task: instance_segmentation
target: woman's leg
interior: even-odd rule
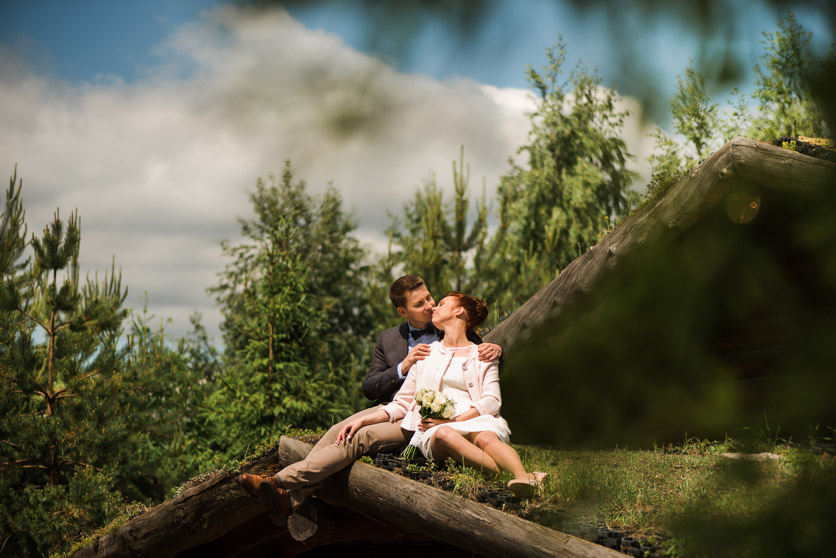
[[[495,433],[489,431],[477,432],[472,442],[491,457],[496,464],[503,470],[507,470],[513,474],[515,478],[527,480],[531,478],[529,474],[524,467],[518,454],[512,447],[500,440]]]
[[[498,464],[489,454],[476,446],[463,435],[450,427],[439,426],[431,441],[431,447],[433,458],[438,461],[443,461],[450,458],[457,462],[461,462],[470,467],[489,470],[496,473],[500,471]]]

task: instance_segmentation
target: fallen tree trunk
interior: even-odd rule
[[[760,196],[774,190],[810,198],[815,197],[827,183],[833,184],[836,179],[836,164],[763,143],[738,137],[723,146],[669,189],[661,198],[647,205],[622,223],[599,243],[567,266],[558,276],[484,336],[484,340],[501,345],[506,351],[529,338],[533,331],[546,320],[559,314],[563,308],[571,305],[593,288],[595,284],[649,241],[666,237],[672,239],[689,228],[710,209],[725,202],[730,219],[737,220],[738,216],[733,214],[735,196],[760,203]]]
[[[87,546],[72,554],[72,558],[120,558],[136,556],[173,557],[189,549],[213,540],[239,525],[266,511],[259,499],[253,497],[239,486],[236,479],[239,471],[227,471],[212,473],[206,480],[188,488],[177,496],[132,519],[111,533],[102,536]],[[275,470],[275,454],[247,464],[239,472],[265,473]]]
[[[327,480],[315,493],[318,498],[327,503],[346,507],[396,526],[406,531],[418,532],[485,557],[624,557],[620,553],[576,537],[555,531],[493,508],[403,477],[399,475],[358,462]],[[283,467],[303,459],[311,449],[311,445],[289,438],[282,438],[279,447],[279,463]]]

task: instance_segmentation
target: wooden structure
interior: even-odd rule
[[[358,461],[322,485],[315,494],[318,528],[305,531],[305,525],[278,527],[271,522],[259,499],[249,494],[235,482],[238,471],[220,472],[130,521],[115,531],[73,554],[73,558],[119,558],[132,556],[175,557],[219,556],[232,557],[270,556],[275,557],[318,556],[366,556],[370,550],[387,550],[397,557],[426,556],[430,551],[434,556],[509,557],[617,557],[619,553],[567,534],[560,533],[496,509],[423,484]],[[275,453],[243,467],[240,472],[268,473],[302,459],[312,446],[290,438],[282,438]]]
[[[824,185],[836,184],[836,164],[764,143],[737,137],[714,153],[673,186],[664,196],[643,208],[621,224],[598,244],[568,265],[558,276],[485,336],[485,340],[510,349],[529,338],[536,328],[579,300],[610,272],[627,261],[649,242],[665,237],[673,238],[686,231],[718,205],[722,205],[732,221],[748,224],[758,214],[763,196],[782,193],[811,200],[820,194]]]
[[[681,441],[683,434],[711,439],[780,427],[781,435],[804,439],[813,427],[836,424],[836,409],[827,395],[836,391],[833,363],[836,359],[832,341],[836,331],[836,227],[832,226],[836,203],[836,164],[769,144],[736,138],[719,149],[656,199],[634,213],[484,337],[508,350],[502,379],[503,415],[513,427],[515,442],[556,446],[645,447]]]

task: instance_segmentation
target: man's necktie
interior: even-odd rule
[[[415,329],[411,330],[411,334],[413,339],[417,339],[424,335],[431,334],[435,334],[435,329],[433,325],[429,325],[421,329]]]

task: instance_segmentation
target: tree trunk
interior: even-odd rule
[[[177,496],[132,519],[112,533],[103,536],[93,543],[72,554],[73,558],[117,558],[147,556],[158,558],[173,557],[194,547],[216,539],[240,524],[266,511],[259,499],[252,496],[237,484],[238,471],[227,471],[214,472],[204,481],[185,490]],[[275,471],[275,456],[269,456],[243,466],[239,472],[266,474]]]

